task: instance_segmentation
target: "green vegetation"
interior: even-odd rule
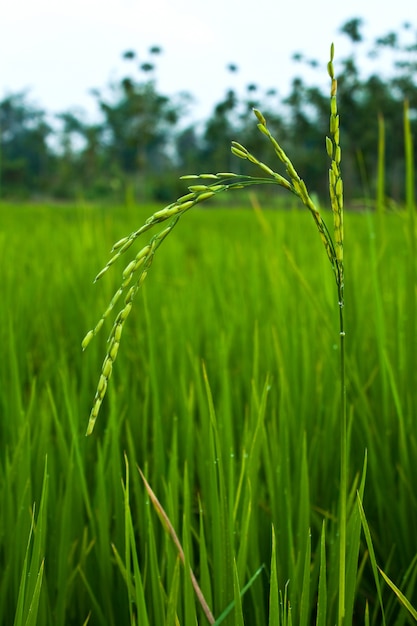
[[[269,168],[240,143],[232,142],[233,154],[260,167],[273,182],[293,192],[311,212],[314,223],[291,205],[260,204],[257,195],[249,195],[241,209],[194,210],[181,225],[181,237],[167,237],[185,211],[221,192],[269,181],[244,174],[200,175],[187,194],[146,220],[144,210],[129,202],[122,208],[98,208],[81,203],[73,208],[1,204],[4,304],[0,328],[5,357],[1,363],[0,430],[0,552],[3,565],[0,583],[0,621],[17,625],[202,624],[289,626],[374,624],[407,625],[417,618],[417,554],[414,528],[417,500],[412,480],[417,443],[415,436],[416,234],[410,109],[405,105],[405,209],[386,210],[384,195],[384,123],[379,119],[377,209],[345,216],[349,254],[343,255],[343,204],[336,85],[330,61],[331,90],[329,154],[331,216],[310,197],[294,166],[270,133],[263,115],[257,110],[258,127],[285,168],[288,179]],[[99,308],[106,313],[82,343],[85,349],[123,294],[125,300],[112,326],[87,432],[91,434],[100,408],[104,413],[91,438],[82,436],[99,358],[95,341],[83,358],[75,346]],[[142,233],[168,218],[168,225],[155,235],[123,270],[121,282],[108,270]],[[89,280],[115,240],[113,257],[99,274],[101,289],[92,290]],[[165,244],[149,282],[144,280],[162,240]],[[122,332],[125,347],[113,372]],[[141,286],[142,296],[132,310],[132,300]],[[124,324],[131,312],[137,316],[137,324]],[[344,312],[345,269],[348,308]],[[333,216],[333,235],[325,226]],[[336,289],[327,262],[334,270]]]
[[[3,282],[1,387],[0,538],[1,543],[0,622],[13,624],[22,574],[30,571],[16,624],[25,623],[39,572],[43,572],[37,623],[44,625],[83,624],[91,612],[90,624],[144,624],[188,623],[206,623],[176,549],[151,507],[136,465],[140,466],[168,515],[214,616],[218,618],[255,574],[241,604],[245,624],[283,624],[289,614],[293,623],[312,623],[318,596],[322,600],[319,623],[334,624],[337,614],[338,565],[337,544],[339,481],[339,411],[337,314],[334,309],[334,282],[313,223],[302,211],[196,209],[182,223],[176,237],[168,237],[124,331],[124,343],[93,438],[83,436],[102,349],[96,341],[83,356],[78,348],[80,338],[119,285],[117,272],[108,273],[94,290],[90,282],[113,242],[147,216],[151,208],[99,210],[88,206],[68,209],[2,205],[1,218]],[[415,350],[409,335],[416,323],[409,313],[414,296],[415,257],[410,256],[416,232],[410,230],[410,213],[347,214],[346,290],[350,297],[345,318],[349,341],[347,360],[349,439],[349,511],[362,473],[366,449],[368,461],[364,505],[378,564],[416,607],[415,462]],[[355,620],[363,624],[367,601],[370,623],[381,624],[381,614],[367,548],[362,535],[358,573],[353,561],[347,575],[348,588],[355,593]],[[380,578],[387,624],[410,624],[408,613]],[[34,512],[35,526],[26,562],[25,554]],[[235,623],[239,614],[232,611],[223,623]],[[356,512],[349,523],[357,528]]]

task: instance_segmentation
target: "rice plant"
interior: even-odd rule
[[[122,282],[96,326],[88,332],[82,344],[84,350],[101,328],[105,319],[112,311],[120,297],[124,294],[124,302],[115,319],[108,340],[109,346],[103,364],[87,429],[87,435],[92,434],[118,352],[124,324],[132,309],[134,298],[147,276],[157,250],[166,237],[170,234],[184,213],[204,201],[225,192],[257,185],[274,184],[283,187],[298,197],[312,215],[335,276],[339,311],[340,361],[340,387],[341,391],[340,414],[340,456],[339,565],[338,624],[344,623],[346,606],[346,548],[348,481],[345,363],[344,290],[343,232],[343,182],[340,168],[341,156],[339,121],[337,106],[337,82],[333,70],[334,47],[332,43],[328,71],[331,80],[330,99],[330,136],[326,137],[326,150],[330,159],[329,178],[330,203],[333,215],[333,235],[330,231],[319,210],[291,161],[279,143],[269,131],[266,120],[260,111],[254,110],[258,123],[258,128],[268,139],[276,156],[285,169],[285,176],[277,172],[268,165],[260,161],[240,143],[233,141],[231,149],[234,155],[252,163],[262,171],[263,177],[245,176],[227,172],[183,176],[184,180],[197,179],[199,183],[188,186],[188,193],[163,209],[154,213],[141,228],[120,240],[112,248],[113,255],[94,280],[100,279],[107,271],[131,246],[139,236],[161,222],[169,220],[167,226],[154,235],[148,244],[142,248],[123,270]]]
[[[132,309],[135,296],[147,277],[157,249],[174,228],[183,214],[199,204],[224,192],[264,184],[274,184],[283,187],[298,197],[311,213],[335,275],[340,316],[342,412],[345,417],[344,350],[344,339],[345,335],[343,318],[344,296],[343,233],[343,184],[340,167],[341,157],[339,118],[337,107],[337,83],[333,70],[334,47],[332,43],[328,70],[331,81],[330,110],[330,137],[326,137],[326,149],[331,161],[329,172],[329,188],[333,220],[333,238],[317,206],[309,194],[305,183],[300,177],[290,159],[268,129],[266,120],[260,111],[254,110],[258,123],[258,130],[268,138],[279,161],[284,165],[287,177],[281,175],[259,160],[238,142],[232,142],[231,152],[236,156],[249,161],[260,168],[268,177],[243,176],[229,172],[183,176],[182,180],[199,179],[202,183],[188,186],[189,193],[181,197],[161,210],[157,211],[138,229],[114,244],[112,250],[113,256],[95,278],[96,283],[108,270],[132,245],[138,237],[159,223],[169,220],[168,225],[152,237],[149,243],[142,248],[123,270],[122,281],[96,326],[88,332],[82,342],[82,349],[85,350],[94,336],[100,331],[106,318],[113,310],[120,298],[124,294],[124,303],[114,321],[108,341],[109,346],[104,361],[91,412],[86,435],[92,433],[107,387],[119,349],[124,324]]]
[[[412,148],[405,107],[405,134],[407,146],[407,207],[387,212],[381,179],[377,212],[347,212],[344,218],[350,254],[337,258],[336,232],[343,224],[320,208],[318,216],[306,202],[313,221],[292,206],[307,194],[285,160],[281,186],[292,191],[284,210],[261,210],[256,194],[238,195],[239,208],[192,211],[181,223],[181,237],[167,237],[166,228],[183,213],[173,213],[161,227],[161,235],[146,246],[120,282],[129,281],[119,294],[118,277],[109,271],[98,295],[88,281],[110,245],[128,232],[148,214],[162,216],[155,207],[29,206],[0,204],[0,255],[3,271],[0,340],[4,356],[0,363],[0,622],[54,626],[115,626],[121,624],[253,624],[257,626],[357,624],[407,626],[414,622],[417,599],[416,534],[417,498],[413,480],[417,450],[415,431],[415,280],[416,272]],[[107,319],[115,359],[123,331],[123,345],[116,368],[107,362],[105,373],[113,376],[92,438],[83,436],[101,349],[95,341],[82,356],[76,344],[96,307],[126,297],[162,241],[165,249],[152,269],[152,280],[141,283],[142,297],[135,300],[138,324],[121,323],[113,335]],[[259,182],[225,172],[191,181],[189,194],[217,196],[216,185],[243,185],[243,193]],[[338,185],[338,122],[332,122],[326,147]],[[341,379],[340,315],[348,331],[344,386]],[[339,307],[339,270],[346,267],[348,307]],[[259,184],[279,184],[278,179],[263,169]],[[332,206],[342,210],[339,182]],[[347,467],[345,488],[342,484],[344,442]],[[249,154],[241,145],[233,144],[238,153]],[[269,130],[260,113],[257,122]],[[329,115],[338,116],[334,101]],[[275,144],[262,132],[275,154]]]

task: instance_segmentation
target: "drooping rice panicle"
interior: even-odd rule
[[[137,254],[127,265],[122,272],[122,282],[95,327],[88,331],[81,344],[83,351],[87,348],[93,338],[101,329],[105,320],[113,310],[120,297],[125,294],[124,306],[119,311],[113,323],[108,340],[108,348],[104,360],[91,411],[87,428],[86,435],[90,435],[93,431],[100,409],[106,393],[114,362],[117,356],[124,324],[131,311],[134,298],[147,276],[157,249],[162,242],[175,226],[182,214],[198,203],[208,199],[225,189],[225,185],[218,185],[202,186],[197,190],[180,197],[177,201],[156,212],[147,220],[143,226],[126,237],[116,242],[112,249],[115,253],[96,277],[95,282],[100,279],[115,262],[125,253],[139,236],[157,224],[172,218],[168,226],[156,234]],[[209,178],[220,180],[214,175]],[[132,286],[128,290],[126,289],[133,282]],[[202,176],[208,179],[208,174]]]
[[[244,146],[234,140],[231,145],[231,150],[234,155],[250,162],[259,167],[266,176],[260,177],[236,174],[232,172],[190,174],[181,177],[182,180],[191,180],[202,181],[188,186],[188,192],[169,205],[151,215],[139,229],[115,243],[112,249],[113,254],[105,266],[96,276],[95,281],[99,280],[108,270],[132,245],[139,236],[165,220],[171,219],[169,225],[154,236],[124,268],[121,283],[103,314],[94,328],[88,332],[82,342],[83,351],[88,346],[93,337],[97,334],[123,294],[125,294],[124,306],[116,316],[108,341],[109,348],[104,360],[87,430],[89,435],[92,431],[107,389],[107,385],[118,350],[124,323],[130,313],[135,295],[147,276],[156,250],[184,213],[200,203],[224,191],[240,189],[254,185],[273,184],[281,186],[297,196],[312,214],[328,257],[335,272],[338,285],[343,285],[343,224],[342,211],[343,207],[342,184],[339,165],[340,161],[339,131],[336,98],[336,83],[333,73],[333,47],[328,70],[332,79],[330,131],[332,139],[326,138],[327,150],[332,159],[330,174],[330,191],[334,220],[334,241],[330,234],[318,208],[312,199],[303,180],[299,176],[293,164],[278,142],[269,131],[265,117],[259,110],[253,109],[258,121],[258,129],[268,138],[279,160],[285,167],[288,178],[275,171],[268,165],[261,161]]]

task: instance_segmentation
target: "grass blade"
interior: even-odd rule
[[[46,535],[46,516],[48,492],[48,481],[47,458],[45,458],[44,474],[38,515],[35,523],[35,506],[33,507],[32,520],[20,584],[14,626],[31,626],[36,624],[44,570],[45,537]],[[32,551],[29,562],[30,547],[32,542],[32,538],[34,538]]]
[[[299,626],[307,626],[309,622],[310,614],[309,616],[310,604],[310,579],[311,557],[311,534],[309,530],[308,534],[307,543],[305,552],[304,567],[302,587],[301,593]]]
[[[249,590],[264,569],[265,565],[261,565],[258,569],[253,575],[248,582],[239,592],[239,596],[238,605],[241,606],[241,599],[245,593]],[[220,626],[229,614],[232,612],[236,605],[236,601],[234,599],[224,610],[214,623],[214,626]],[[235,580],[235,585],[238,585],[238,581]],[[238,606],[238,616],[240,611]]]
[[[178,537],[165,511],[154,492],[149,484],[140,468],[138,467],[139,472],[152,503],[164,527],[167,531],[178,551],[179,557],[184,566],[185,564],[185,559],[184,552]],[[215,624],[215,619],[205,599],[194,574],[190,567],[189,573],[191,577],[193,587],[198,600],[210,624]]]
[[[365,513],[360,496],[357,493],[357,499],[359,510],[361,520],[369,553],[371,565],[374,577],[377,593],[378,598],[381,610],[382,618],[382,622],[384,626],[386,626],[385,612],[383,603],[381,590],[378,573],[378,568],[377,564],[371,536],[368,524]]]
[[[44,565],[45,563],[43,559],[42,561],[40,569],[36,578],[36,582],[30,604],[28,608],[28,613],[27,618],[25,622],[25,626],[36,626],[37,623],[38,609],[43,577],[44,569]]]
[[[279,596],[278,589],[277,569],[276,562],[276,538],[274,526],[272,526],[272,541],[270,575],[269,604],[269,617],[268,626],[280,626]]]
[[[327,592],[326,569],[326,555],[325,532],[325,522],[323,519],[320,547],[320,568],[318,590],[317,611],[316,626],[326,626],[327,604]]]
[[[407,609],[414,619],[417,621],[417,610],[412,606],[410,602],[397,586],[393,583],[389,577],[384,573],[382,569],[378,567],[378,569],[385,581],[388,585],[394,592],[400,601],[403,606]]]
[[[347,547],[346,570],[346,624],[352,623],[354,611],[354,604],[358,581],[358,566],[361,532],[361,520],[358,507],[354,499],[351,513],[349,517],[347,531]],[[361,501],[364,493],[367,467],[367,454],[366,452],[364,461],[361,481],[358,493]]]
[[[165,626],[177,626],[178,622],[177,613],[177,607],[179,587],[180,577],[180,557],[178,556],[175,564],[173,578],[172,576],[170,592],[168,597],[167,606],[167,613],[166,617]]]

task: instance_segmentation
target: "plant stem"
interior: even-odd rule
[[[347,420],[346,397],[345,364],[345,340],[344,317],[344,286],[343,282],[338,282],[339,312],[340,352],[340,389],[341,393],[340,420],[340,502],[339,525],[339,589],[338,622],[339,626],[343,626],[345,613],[346,559],[347,512]]]

